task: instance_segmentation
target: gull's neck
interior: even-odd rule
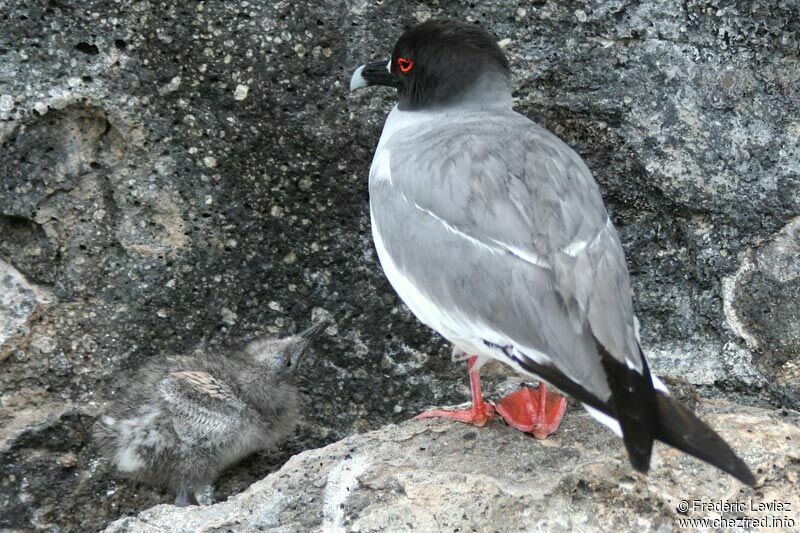
[[[412,110],[402,109],[397,104],[392,110],[386,120],[379,143],[379,148],[398,131],[411,127],[417,127],[431,121],[441,121],[446,120],[450,117],[456,117],[472,113],[480,113],[505,112],[512,111],[512,99],[510,91],[506,83],[502,87],[477,83],[472,90],[468,91],[456,102],[445,105],[441,105]]]
[[[472,111],[510,110],[512,101],[510,78],[507,71],[494,68],[486,68],[482,70],[470,69],[464,72],[454,72],[448,77],[435,80],[426,85],[422,85],[423,81],[416,81],[406,86],[401,86],[398,91],[399,107],[405,111],[439,110],[446,111],[454,109]]]

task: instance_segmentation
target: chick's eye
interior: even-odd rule
[[[403,74],[408,74],[413,69],[414,65],[414,61],[409,59],[401,57],[397,59],[397,63],[398,67]]]

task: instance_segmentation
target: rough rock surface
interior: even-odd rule
[[[800,214],[800,58],[800,4],[781,0],[683,1],[679,6],[656,1],[519,2],[289,2],[51,1],[0,0],[0,276],[0,421],[0,526],[72,530],[95,527],[168,498],[114,479],[88,439],[88,428],[115,390],[116,378],[149,358],[262,333],[294,331],[323,316],[337,323],[306,364],[307,420],[295,440],[282,450],[253,458],[219,481],[221,495],[233,494],[281,464],[292,453],[405,418],[428,404],[453,403],[466,395],[462,366],[449,363],[449,348],[413,318],[390,289],[376,263],[369,235],[366,173],[392,95],[380,89],[349,96],[346,89],[353,66],[387,54],[401,30],[431,16],[462,18],[486,25],[505,45],[514,69],[516,108],[559,134],[583,155],[601,184],[626,248],[645,349],[657,373],[683,376],[712,396],[722,388],[749,403],[766,400],[777,406],[800,408],[797,329],[797,218]]]
[[[800,416],[781,416],[770,410],[747,408],[719,401],[703,404],[701,414],[720,431],[757,471],[758,485],[752,490],[702,463],[660,445],[656,449],[652,469],[647,477],[631,472],[620,440],[609,431],[597,431],[595,422],[581,410],[570,411],[560,432],[542,443],[497,422],[481,429],[446,421],[412,421],[354,437],[291,458],[284,467],[228,501],[208,507],[178,508],[165,504],[110,525],[106,532],[207,531],[398,531],[544,531],[679,530],[683,518],[747,517],[758,520],[782,520],[771,525],[800,525]],[[722,513],[695,507],[679,513],[680,501],[713,503],[721,501],[744,503],[746,510]],[[782,511],[754,510],[772,501],[788,504]]]
[[[17,345],[30,342],[31,324],[46,306],[49,299],[45,290],[32,284],[19,272],[13,267],[4,261],[0,260],[0,315],[0,362],[7,358],[10,354],[12,344]]]
[[[755,360],[757,367],[770,382],[784,397],[785,403],[795,406],[800,402],[800,300],[800,217],[794,219],[779,232],[746,255],[738,271],[725,282],[733,298],[729,306],[725,309],[733,324],[742,324],[739,331],[747,343],[756,353]]]

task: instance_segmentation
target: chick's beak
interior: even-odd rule
[[[331,324],[329,321],[324,321],[314,325],[296,335],[298,340],[295,344],[294,352],[291,356],[291,368],[296,370],[304,354],[311,342]]]
[[[397,87],[397,83],[391,72],[391,60],[381,60],[359,66],[353,73],[350,83],[350,92],[366,87],[377,85],[392,87]]]

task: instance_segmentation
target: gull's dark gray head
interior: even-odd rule
[[[398,91],[399,108],[405,110],[415,110],[464,104],[475,104],[482,107],[510,106],[510,87],[508,62],[494,37],[476,25],[450,21],[430,20],[405,32],[396,43],[391,59],[378,61],[358,67],[351,78],[351,90],[376,85],[395,87]]]
[[[257,339],[246,345],[244,351],[259,364],[278,373],[285,373],[294,372],[299,365],[302,357],[312,340],[327,327],[329,323],[321,323],[313,326],[295,335],[281,338],[266,337]]]

